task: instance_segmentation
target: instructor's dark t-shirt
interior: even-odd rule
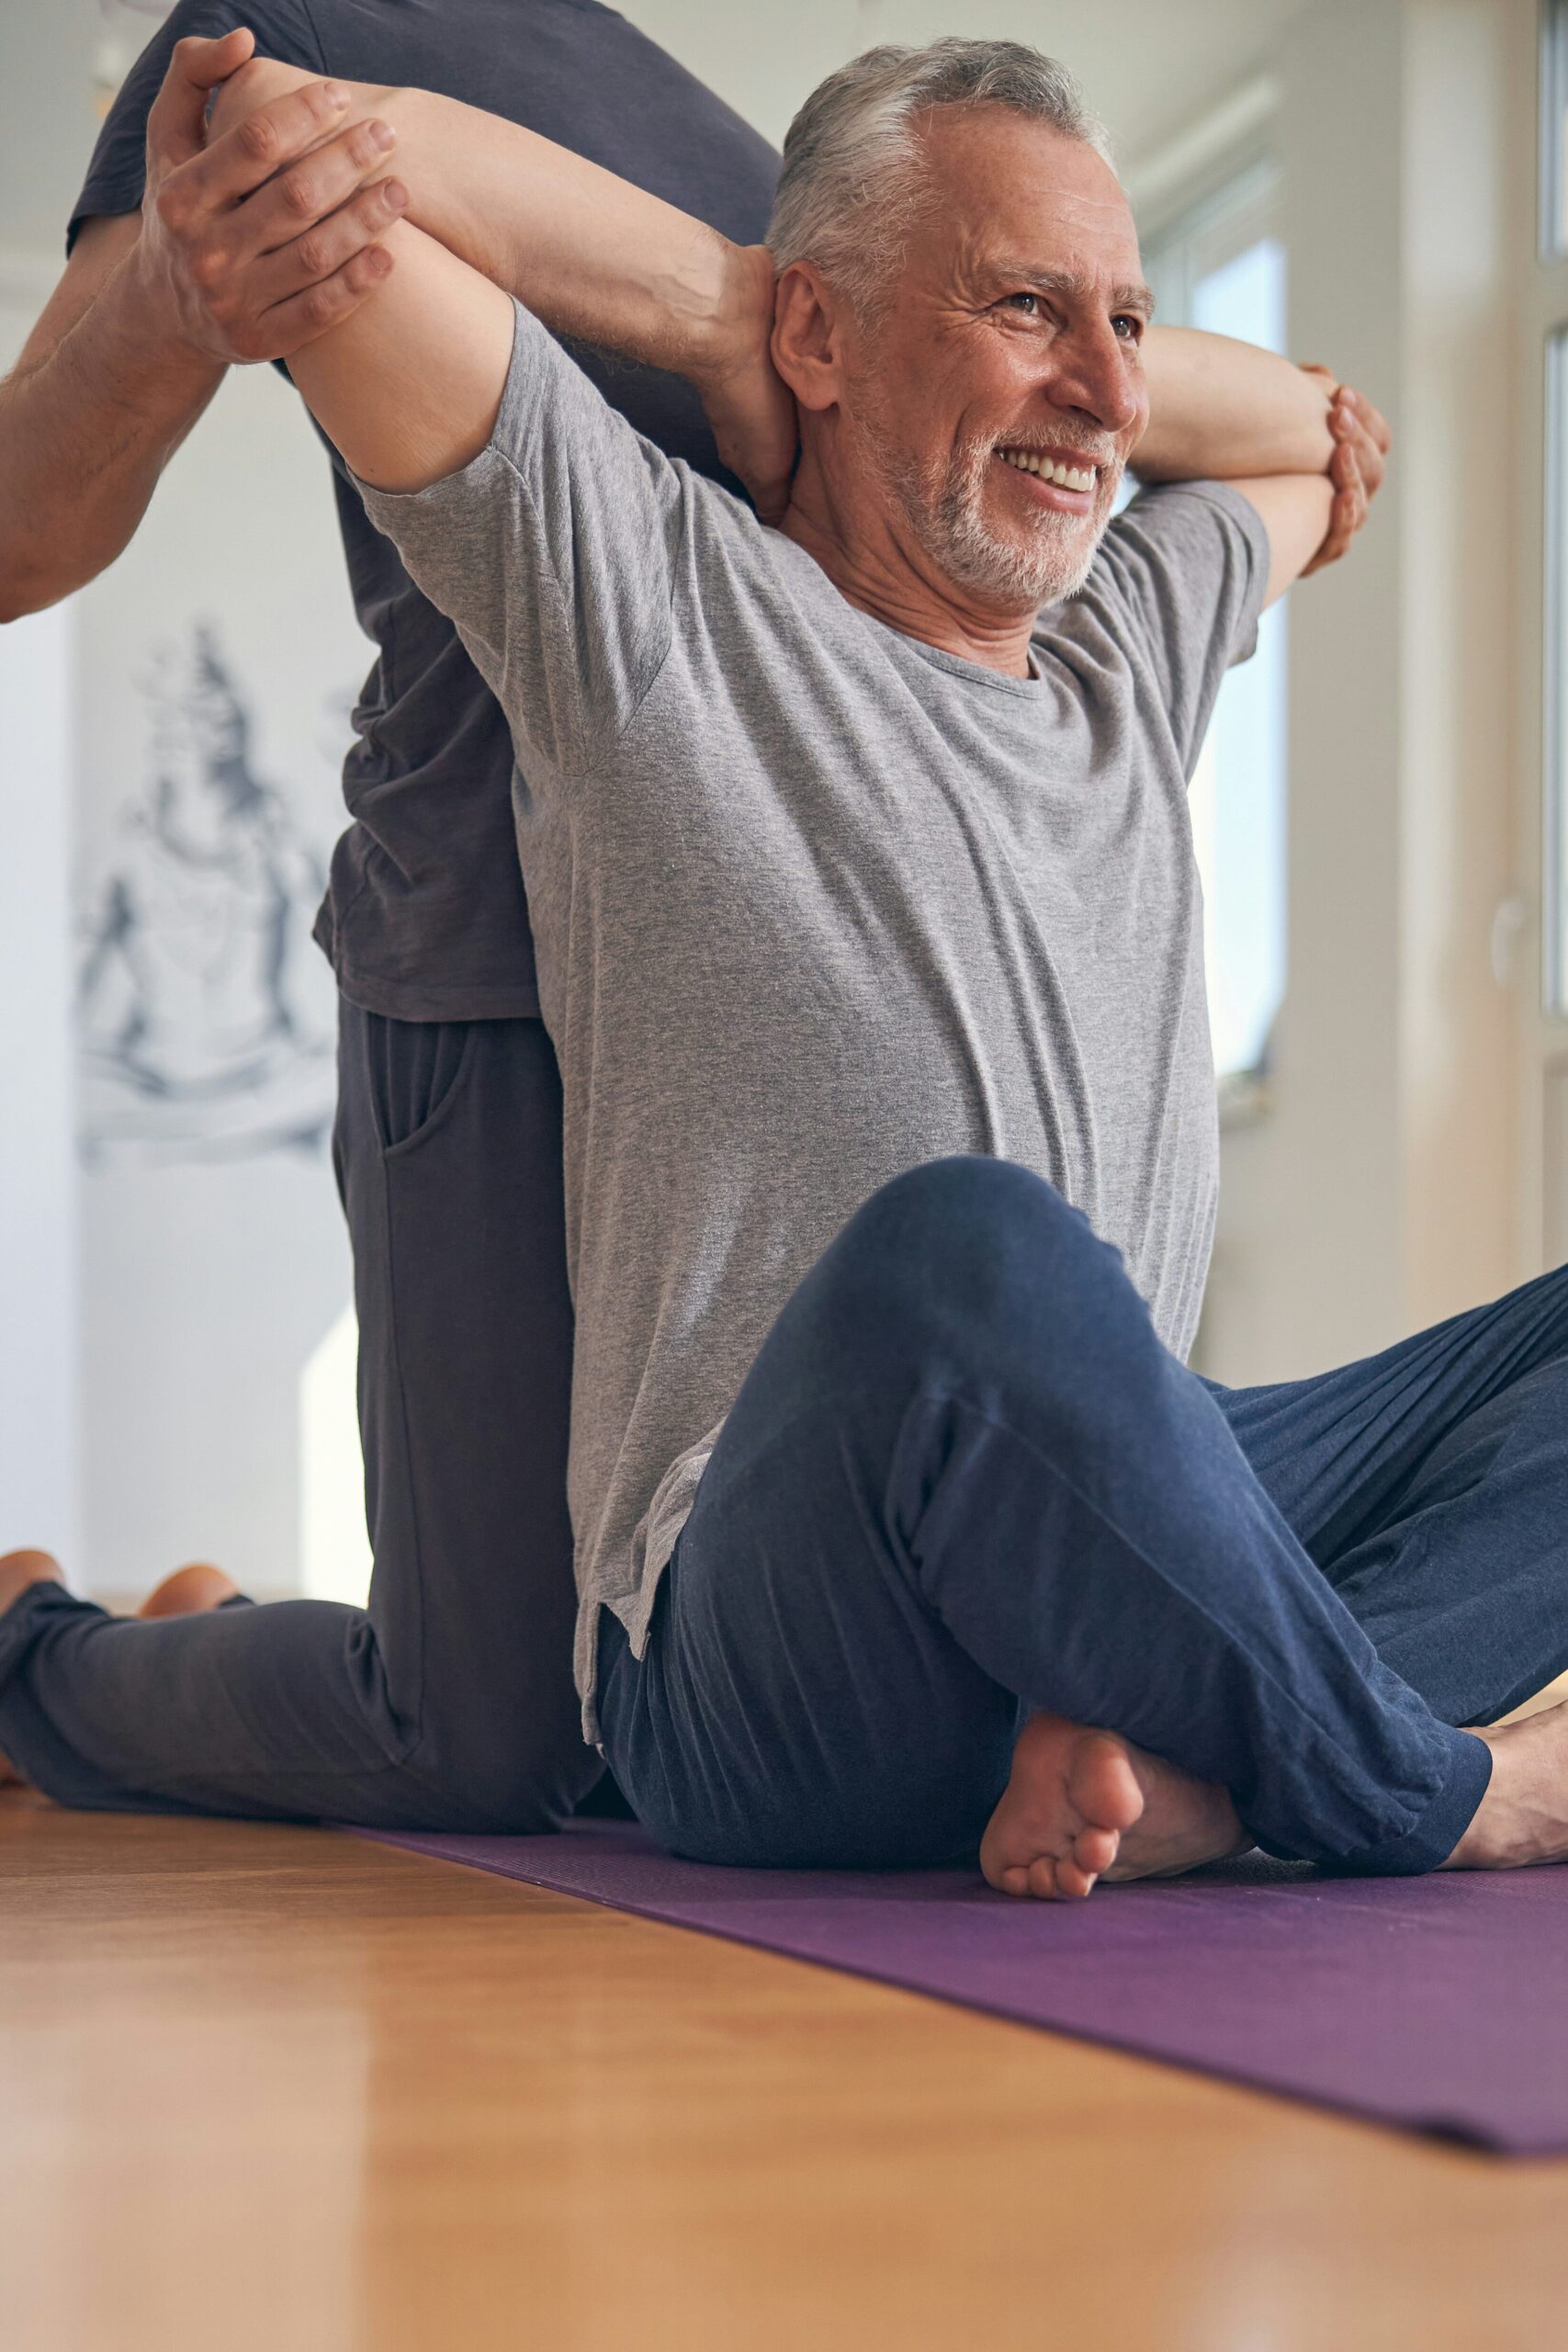
[[[371,526],[345,469],[333,453],[333,484],[350,581],[361,624],[379,650],[355,715],[356,740],[344,763],[344,796],[354,822],[337,844],[317,933],[347,998],[367,1010],[407,1020],[457,1020],[537,1014],[533,949],[512,823],[512,742],[506,720],[446,620],[412,585],[392,545]],[[322,74],[427,87],[504,116],[599,163],[745,243],[763,236],[778,162],[765,142],[680,66],[615,13],[588,0],[181,0],[129,74],[99,139],[72,222],[137,209],[143,187],[145,121],[176,39],[251,26],[259,52]],[[587,372],[637,429],[669,452],[727,482],[694,392],[680,379],[576,351]]]

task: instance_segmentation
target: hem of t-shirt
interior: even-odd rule
[[[436,985],[410,975],[389,975],[364,969],[340,947],[329,904],[323,905],[312,928],[312,940],[331,966],[339,993],[357,1010],[386,1018],[412,1023],[454,1023],[472,1021],[542,1020],[542,1007],[536,984],[522,982],[479,984],[457,982]]]
[[[411,1023],[435,1023],[513,1020],[542,1021],[542,1011],[537,993],[514,990],[436,989],[418,982],[390,982],[334,967],[334,978],[340,994],[359,1011]]]
[[[333,965],[334,979],[340,995],[361,1012],[412,1023],[439,1023],[521,1019],[538,1023],[543,1017],[537,991],[515,989],[435,988],[417,980],[395,980],[357,971],[351,965]]]
[[[603,1751],[603,1732],[598,1711],[598,1654],[602,1612],[608,1611],[625,1629],[632,1659],[640,1662],[646,1656],[651,1634],[654,1598],[669,1566],[668,1558],[659,1569],[648,1571],[640,1584],[626,1595],[600,1594],[581,1602],[576,1632],[574,1667],[581,1704],[581,1726],[585,1745]]]

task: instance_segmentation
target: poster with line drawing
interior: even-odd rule
[[[79,1001],[83,1159],[221,1160],[276,1151],[320,1153],[330,1131],[334,1085],[330,989],[310,933],[324,883],[324,861],[277,786],[256,771],[250,718],[215,628],[202,622],[180,644],[161,649],[141,690],[149,718],[141,785],[117,812],[82,905]]]

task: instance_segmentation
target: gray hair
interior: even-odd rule
[[[874,47],[829,75],[807,99],[790,125],[766,243],[779,272],[795,260],[811,260],[863,316],[870,316],[898,264],[926,189],[916,119],[936,107],[988,103],[1008,107],[1092,148],[1110,162],[1108,137],[1067,68],[1024,43],[949,36],[919,48],[888,44]]]

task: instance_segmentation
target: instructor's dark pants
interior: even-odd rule
[[[600,1620],[601,1724],[613,1770],[641,1819],[674,1849],[705,1860],[779,1866],[916,1866],[971,1851],[1003,1786],[1022,1714],[1042,1708],[1115,1729],[1231,1792],[1244,1825],[1272,1852],[1365,1871],[1421,1871],[1450,1854],[1480,1802],[1491,1768],[1485,1744],[1452,1726],[1503,1713],[1568,1664],[1568,1270],[1324,1379],[1239,1393],[1213,1390],[1163,1348],[1119,1258],[1051,1187],[1016,1166],[968,1158],[931,1163],[883,1188],[856,1216],[784,1307],[728,1417],[662,1585],[641,1662],[613,1617]]]
[[[369,1825],[524,1831],[558,1823],[601,1774],[600,1759],[582,1742],[570,1668],[574,1598],[565,1477],[572,1322],[565,1272],[559,1082],[552,1046],[537,1021],[408,1024],[341,1005],[336,1169],[353,1244],[368,1520],[376,1565],[367,1611],[301,1600],[145,1625],[116,1619],[52,1588],[39,1588],[0,1619],[0,1748],[50,1796],[77,1806],[356,1820]],[[173,1562],[147,1562],[150,1583]]]

